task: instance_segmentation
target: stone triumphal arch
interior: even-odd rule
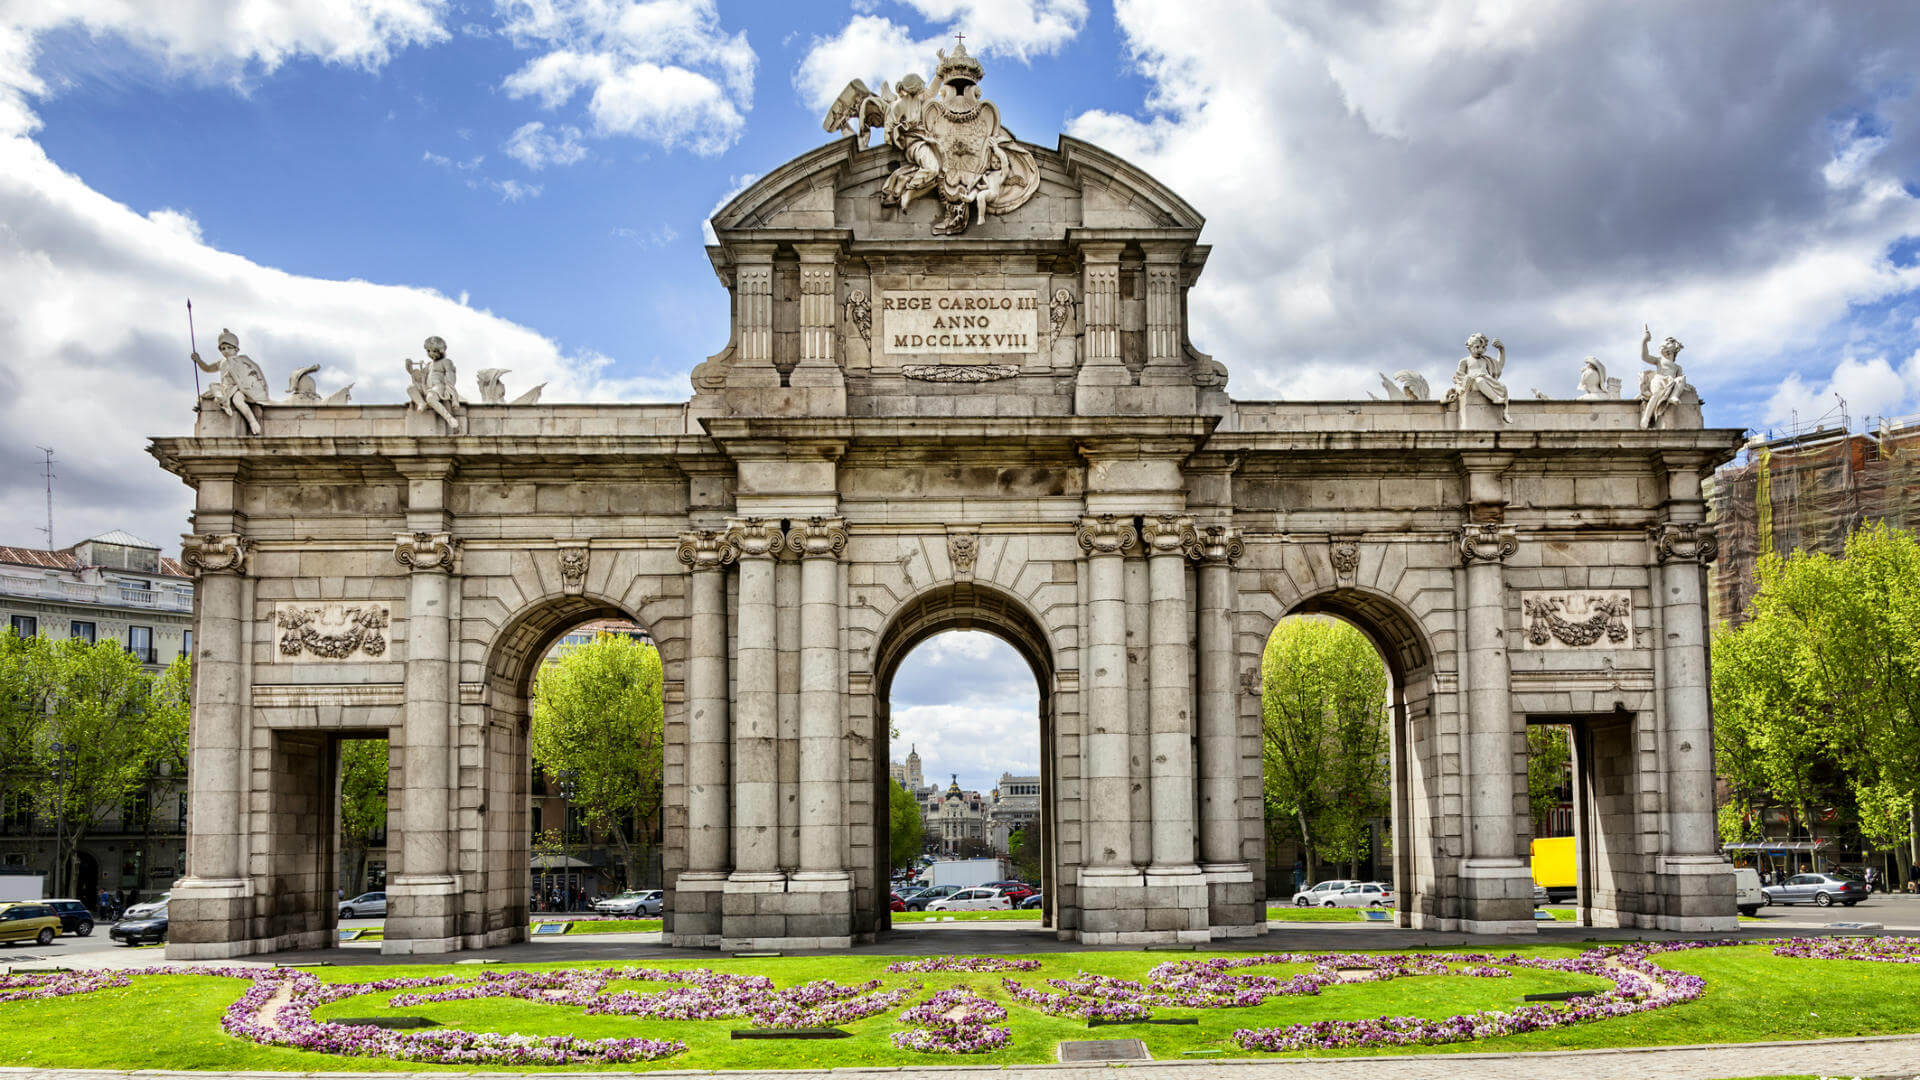
[[[1188,341],[1186,299],[1209,259],[1195,208],[1129,163],[1071,137],[1051,149],[1015,141],[979,92],[979,64],[956,48],[934,72],[873,93],[852,83],[827,121],[851,132],[770,172],[717,212],[709,257],[733,304],[727,345],[693,369],[688,402],[596,405],[509,403],[493,371],[471,404],[455,388],[457,343],[432,342],[403,405],[266,400],[261,373],[230,339],[192,437],[155,439],[152,452],[198,496],[184,559],[199,574],[188,872],[173,891],[171,956],[218,956],[329,944],[334,938],[334,786],[340,740],[384,734],[391,743],[387,952],[442,952],[517,940],[528,928],[528,699],[532,670],[560,632],[589,616],[619,614],[647,627],[664,663],[666,937],[677,945],[763,948],[842,945],[886,931],[886,694],[899,658],[926,635],[959,626],[990,630],[1014,644],[1040,680],[1048,926],[1081,942],[1202,941],[1264,932],[1259,666],[1266,635],[1287,614],[1324,611],[1365,629],[1393,669],[1393,856],[1404,925],[1530,933],[1524,731],[1530,722],[1574,722],[1580,733],[1582,902],[1594,923],[1681,929],[1733,928],[1731,873],[1716,853],[1703,594],[1703,476],[1733,451],[1739,432],[1705,429],[1670,339],[1633,399],[1591,361],[1576,399],[1507,399],[1503,345],[1475,336],[1441,399],[1411,369],[1386,382],[1386,400],[1281,403],[1231,399],[1225,367]]]

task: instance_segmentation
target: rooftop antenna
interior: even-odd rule
[[[37,446],[44,456],[43,471],[46,490],[46,525],[44,531],[47,542],[47,550],[54,550],[53,498],[53,487],[52,482],[55,477],[53,466],[55,462],[53,447]]]

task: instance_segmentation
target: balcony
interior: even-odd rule
[[[86,583],[57,578],[32,578],[0,574],[0,594],[58,602],[141,610],[192,613],[192,589],[175,586],[143,589],[115,583]]]

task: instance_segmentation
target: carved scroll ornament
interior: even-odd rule
[[[839,557],[844,551],[849,536],[845,520],[837,517],[817,517],[795,522],[788,532],[788,548],[793,554],[803,557]]]
[[[1517,551],[1517,537],[1511,528],[1492,523],[1463,525],[1460,530],[1458,544],[1463,564],[1470,564],[1476,561],[1501,562],[1510,557]]]
[[[1710,526],[1703,523],[1663,522],[1649,528],[1649,538],[1654,545],[1656,561],[1662,563],[1673,561],[1686,561],[1704,564],[1712,562],[1717,557],[1717,541]]]
[[[1083,551],[1091,556],[1122,555],[1134,547],[1138,539],[1131,519],[1106,514],[1083,517],[1076,533],[1076,538]]]
[[[1155,555],[1167,555],[1183,553],[1197,541],[1197,535],[1191,518],[1184,515],[1149,515],[1143,519],[1141,533],[1149,553]]]
[[[1631,598],[1628,592],[1573,591],[1525,596],[1522,600],[1523,615],[1527,621],[1524,633],[1527,645],[1536,648],[1607,646],[1624,647],[1631,642]]]
[[[251,543],[246,537],[236,533],[209,533],[205,534],[187,534],[182,537],[182,562],[197,576],[210,573],[242,573]]]
[[[446,532],[428,532],[396,533],[394,556],[397,562],[413,572],[431,571],[456,572],[461,543]]]
[[[677,551],[678,560],[694,571],[718,570],[734,562],[738,558],[739,550],[726,533],[706,530],[682,533]]]
[[[979,383],[1003,380],[1017,376],[1020,370],[1017,366],[989,364],[924,364],[920,365],[905,365],[900,369],[903,377],[920,381],[943,383]]]
[[[1223,563],[1230,566],[1244,554],[1244,543],[1238,530],[1231,527],[1214,525],[1195,530],[1186,548],[1186,554],[1190,559],[1203,563]]]
[[[278,605],[274,616],[279,630],[278,653],[288,659],[314,658],[324,660],[375,659],[385,655],[389,644],[383,632],[390,624],[389,608],[386,604],[368,602],[349,605],[335,603]]]

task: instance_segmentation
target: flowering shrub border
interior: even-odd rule
[[[133,976],[176,975],[227,977],[249,981],[248,990],[222,1015],[222,1030],[253,1042],[330,1054],[446,1064],[546,1065],[657,1060],[686,1050],[680,1040],[476,1033],[453,1029],[402,1032],[372,1025],[317,1021],[313,1010],[357,995],[390,992],[391,1006],[504,997],[646,1019],[693,1021],[742,1018],[759,1027],[822,1027],[864,1019],[896,1007],[923,987],[919,981],[888,990],[878,978],[850,986],[823,979],[780,990],[766,976],[628,967],[397,977],[358,983],[328,983],[297,969],[247,967],[149,967],[114,971],[28,972],[0,976],[0,1003],[70,996],[129,985]],[[1003,977],[1000,984],[1012,999],[1041,1013],[1100,1019],[1145,1019],[1155,1007],[1211,1009],[1252,1007],[1274,997],[1318,995],[1328,985],[1428,975],[1504,978],[1516,968],[1577,973],[1606,979],[1614,985],[1561,1006],[1540,1004],[1431,1019],[1408,1016],[1237,1029],[1232,1038],[1242,1049],[1264,1051],[1433,1045],[1536,1031],[1645,1012],[1697,999],[1706,985],[1699,977],[1663,969],[1652,961],[1661,954],[1704,948],[1770,946],[1782,957],[1920,964],[1920,941],[1895,937],[1691,941],[1601,946],[1567,959],[1476,953],[1285,953],[1160,962],[1141,981],[1087,973],[1044,981],[1049,990]],[[986,1053],[1011,1044],[1006,1007],[964,986],[943,990],[898,1015],[915,1030],[891,1034],[895,1047],[922,1053]],[[990,957],[939,956],[888,964],[887,973],[983,973],[1036,970],[1041,961]],[[1248,971],[1274,965],[1307,965],[1309,970],[1285,976]],[[669,984],[657,992],[639,992],[614,985],[632,982]]]

